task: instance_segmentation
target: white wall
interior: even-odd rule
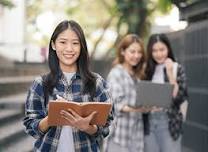
[[[4,56],[13,60],[20,61],[24,60],[23,59],[24,44],[25,30],[25,0],[13,0],[13,2],[15,5],[15,7],[10,9],[8,8],[0,8],[0,55]]]

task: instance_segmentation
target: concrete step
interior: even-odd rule
[[[49,71],[48,69],[48,65],[45,63],[28,63],[14,62],[12,65],[8,66],[8,64],[3,62],[2,61],[2,59],[0,59],[1,60],[2,64],[0,66],[0,77],[16,76],[20,77],[18,76],[26,76],[39,75],[43,73],[47,73]]]
[[[13,122],[7,124],[7,125],[0,126],[0,147],[3,147],[8,145],[13,142],[17,141],[18,139],[26,134],[24,131],[24,129],[21,119],[16,119],[18,120],[12,121]]]
[[[18,77],[1,77],[0,80],[0,97],[2,97],[13,94],[23,92],[23,91],[26,92],[32,83],[32,81],[38,76],[22,76]]]
[[[0,98],[0,152],[16,152],[14,151],[21,152],[32,152],[33,145],[34,141],[34,139],[26,134],[24,131],[24,127],[22,123],[22,119],[24,115],[24,110],[23,108],[25,103],[26,97],[26,93],[24,92],[25,93],[16,94]]]
[[[37,75],[33,76],[14,76],[10,77],[12,76],[8,77],[0,77],[0,84],[7,84],[11,83],[12,84],[17,83],[21,83],[32,82],[35,78],[35,77],[39,76]]]
[[[12,94],[18,94],[16,93],[26,92],[29,88],[31,86],[32,82],[23,82],[21,83],[12,83],[4,84],[0,84],[0,97],[4,97]]]
[[[21,110],[14,110],[8,109],[4,109],[0,111],[0,127],[1,127],[9,123],[12,123],[10,122],[17,120],[15,119],[19,119],[23,117],[23,111]]]
[[[11,102],[9,101],[14,102],[19,102],[24,103],[24,101],[25,101],[27,96],[27,92],[20,92],[22,93],[14,94],[14,93],[11,95],[5,96],[0,98],[0,103],[3,102]]]
[[[24,108],[24,103],[21,103],[21,101],[14,102],[10,101],[12,102],[0,102],[0,109],[15,109],[13,110],[17,109],[21,109],[23,112]]]
[[[19,152],[32,152],[33,146],[35,139],[27,135],[25,136],[24,136],[19,140],[16,142],[11,144],[6,147],[2,148],[0,151],[11,152],[16,152],[14,151]]]
[[[27,93],[25,92],[21,93],[12,95],[10,95],[3,97],[0,98],[0,109],[19,109],[24,110],[24,106],[26,99]]]

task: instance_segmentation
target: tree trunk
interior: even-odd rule
[[[102,34],[100,36],[97,41],[96,41],[91,54],[90,57],[91,58],[93,58],[97,50],[97,47],[100,42],[102,39],[106,31],[110,25],[114,17],[115,16],[111,16],[103,25],[103,29],[102,27],[103,31]]]

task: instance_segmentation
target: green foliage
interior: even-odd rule
[[[171,10],[172,6],[172,2],[171,1],[173,0],[158,0],[158,2],[157,6],[158,10],[162,12],[162,13],[166,13]]]
[[[41,0],[37,0],[35,1],[31,0],[27,0],[25,4],[26,4],[26,19],[29,24],[31,23],[35,23],[35,21],[39,13],[40,14],[42,12],[41,5],[42,7],[42,3]]]
[[[145,22],[145,19],[147,15],[147,9],[146,9],[144,0],[137,0],[133,1],[129,0],[116,0],[117,4],[117,8],[120,15],[119,21],[117,25],[117,28],[121,28],[123,23],[124,24],[127,25],[127,33],[136,33],[140,35],[145,35],[146,30],[144,26],[142,30],[140,30],[142,29],[138,26],[142,24],[142,22]]]
[[[121,28],[123,24],[127,25],[127,29],[128,28],[126,33],[136,33],[142,37],[144,37],[148,34],[151,23],[151,16],[157,11],[162,13],[162,14],[166,13],[171,10],[172,6],[171,0],[133,0],[135,1],[129,0],[115,0],[117,5],[117,10],[119,18],[118,25],[117,23],[117,28]]]
[[[0,1],[0,5],[1,5],[5,7],[11,8],[15,6],[11,1],[12,0],[2,0]]]
[[[36,20],[39,15],[47,11],[53,11],[54,15],[62,13],[66,15],[68,19],[73,19],[80,23],[83,28],[88,40],[90,38],[95,45],[91,47],[96,51],[98,45],[102,42],[102,38],[105,33],[108,29],[114,30],[117,34],[115,42],[123,35],[130,33],[136,33],[145,39],[149,32],[155,12],[167,13],[171,8],[171,0],[101,0],[97,1],[93,0],[67,0],[63,1],[47,0],[26,0],[26,21],[28,24],[27,28],[30,30],[26,31],[28,38],[32,39],[34,34],[33,33],[38,31]],[[43,36],[41,42],[37,42],[42,45],[47,44],[48,38],[49,37]],[[92,38],[92,33],[96,32],[99,31],[103,31],[103,33],[96,38]],[[112,50],[113,46],[108,50]]]

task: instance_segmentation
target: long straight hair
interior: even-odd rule
[[[89,56],[86,42],[83,30],[82,29],[78,23],[72,20],[65,20],[58,24],[58,25],[55,29],[51,37],[49,45],[49,53],[48,60],[50,72],[46,77],[44,81],[44,87],[45,87],[44,91],[45,95],[52,94],[53,90],[53,89],[57,84],[59,80],[59,76],[62,72],[59,65],[59,60],[57,56],[56,52],[52,47],[52,43],[55,42],[60,33],[61,33],[66,30],[69,29],[75,32],[77,35],[79,39],[81,46],[80,55],[77,60],[76,63],[77,63],[78,71],[77,71],[80,75],[82,80],[83,86],[83,93],[89,93],[92,97],[95,93],[96,87],[96,79],[95,77],[89,69]]]
[[[170,42],[168,38],[165,34],[161,33],[163,34],[154,34],[150,36],[147,46],[147,66],[145,71],[146,75],[146,79],[148,80],[152,80],[152,79],[157,63],[154,59],[152,55],[153,49],[153,45],[158,42],[160,42],[166,45],[166,46],[168,50],[168,58],[171,58],[174,62],[175,60],[171,46]]]
[[[139,44],[141,48],[142,57],[138,64],[137,65],[133,67],[133,69],[135,76],[140,77],[138,78],[143,79],[145,76],[144,68],[146,60],[146,54],[145,54],[143,41],[140,39],[138,35],[134,34],[129,34],[127,35],[122,39],[118,45],[117,50],[117,56],[115,60],[114,61],[113,65],[120,64],[124,63],[125,61],[123,54],[122,56],[122,51],[123,51],[128,48],[131,44],[135,43],[135,42]]]

